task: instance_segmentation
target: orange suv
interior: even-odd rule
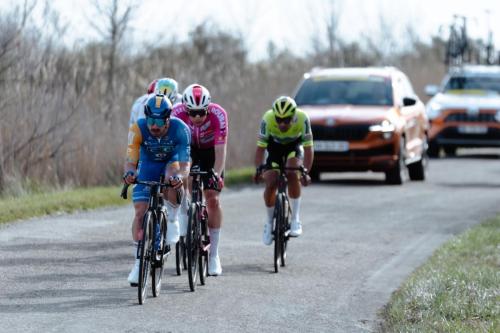
[[[311,176],[318,179],[321,172],[354,171],[370,171],[384,172],[387,184],[402,184],[407,169],[410,180],[425,180],[425,175],[428,122],[424,105],[416,95],[408,78],[404,73],[393,67],[380,68],[339,68],[317,69],[305,74],[295,96],[296,103],[310,116],[314,141],[315,156]]]

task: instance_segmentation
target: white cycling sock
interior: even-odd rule
[[[291,207],[292,215],[291,217],[291,221],[299,221],[300,204],[301,198],[299,197],[297,198],[291,198],[289,199]]]
[[[271,224],[272,224],[274,213],[274,206],[270,207],[265,206],[267,207],[266,208],[268,219],[268,223]]]
[[[178,219],[179,209],[179,205],[174,205],[168,201],[167,200],[166,204],[168,215],[168,221],[177,221]]]
[[[210,256],[217,256],[218,254],[218,246],[220,235],[220,228],[209,228],[210,242]]]

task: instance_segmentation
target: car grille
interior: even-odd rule
[[[361,140],[365,138],[369,131],[369,125],[342,125],[330,127],[324,126],[313,125],[312,128],[313,136],[315,140],[333,140],[352,141]]]
[[[500,141],[500,129],[492,128],[488,128],[487,133],[483,134],[465,134],[459,133],[457,128],[451,127],[446,129],[439,133],[438,138],[443,139],[460,139],[475,140],[473,139],[482,140],[487,140]]]
[[[351,150],[344,152],[315,152],[315,157],[316,155],[320,156],[339,157],[357,158],[364,157],[368,157],[386,155],[394,155],[394,144],[387,144],[382,146],[370,149],[356,150]]]
[[[491,113],[480,113],[476,114],[458,113],[453,113],[448,115],[445,119],[446,122],[496,122],[495,118],[495,114]]]

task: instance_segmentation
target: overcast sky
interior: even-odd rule
[[[344,40],[350,41],[360,39],[365,34],[377,40],[380,36],[380,22],[382,17],[398,39],[404,40],[407,26],[411,24],[421,38],[428,41],[431,35],[439,34],[440,26],[443,37],[454,14],[464,15],[468,17],[469,36],[486,38],[488,29],[488,20],[494,32],[494,42],[500,50],[500,6],[497,0],[339,0],[332,1],[324,0],[193,0],[188,1],[176,0],[136,0],[139,5],[138,9],[133,15],[130,39],[136,47],[141,47],[141,42],[166,41],[175,36],[178,40],[185,40],[190,30],[198,24],[207,20],[214,22],[222,29],[239,33],[244,37],[252,58],[259,58],[265,56],[268,43],[271,39],[280,49],[286,47],[295,54],[303,54],[311,49],[311,39],[314,34],[324,37],[325,14],[333,8],[338,15],[338,34]],[[87,19],[96,17],[95,10],[90,6],[91,0],[50,0],[51,5],[59,11],[61,22],[68,25],[67,43],[82,42],[98,38],[97,34],[89,27]],[[21,4],[25,0],[0,0],[0,8],[3,12],[12,3]],[[102,4],[108,0],[99,0]]]

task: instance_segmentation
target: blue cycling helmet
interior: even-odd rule
[[[170,101],[164,95],[158,94],[151,94],[148,98],[145,104],[144,108],[144,112],[145,116],[151,118],[164,119],[169,118],[172,110],[172,105]]]

